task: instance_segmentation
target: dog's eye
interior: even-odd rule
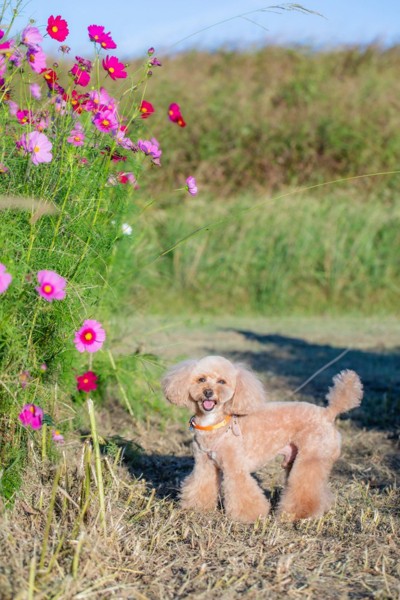
[[[224,385],[225,383],[226,385],[226,381],[223,379],[221,379],[216,383]]]
[[[200,377],[198,380],[199,383],[202,383],[206,382],[206,378],[204,377]]]

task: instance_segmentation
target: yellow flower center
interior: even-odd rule
[[[58,31],[58,27],[57,26],[53,26],[52,28],[52,32],[56,33]]]
[[[54,433],[57,437],[58,436],[60,435],[60,431],[59,430],[55,430]]]
[[[40,151],[40,147],[36,146],[33,148],[34,153],[35,152],[36,153]]]
[[[113,67],[109,67],[108,71],[110,72],[108,73],[114,73],[115,69]]]
[[[29,411],[33,414],[35,414],[35,407],[32,405],[29,409]]]
[[[106,42],[102,42],[101,45],[102,47],[106,47]]]
[[[98,34],[97,36],[96,34],[94,37],[95,40],[98,40],[99,38]]]
[[[52,287],[50,284],[45,284],[43,287],[43,291],[46,293],[51,293],[53,288]]]
[[[93,339],[93,334],[90,332],[86,332],[84,335],[85,340],[90,341]]]
[[[31,53],[29,57],[29,61],[32,63],[35,62],[35,58],[34,53]]]
[[[79,136],[75,136],[74,139],[74,141],[79,142],[81,138]]]
[[[147,112],[147,108],[146,107],[142,107],[141,110],[141,112],[146,113]]]
[[[86,377],[83,381],[84,384],[87,384],[89,381]]]
[[[106,128],[110,123],[107,119],[103,119],[102,123]]]

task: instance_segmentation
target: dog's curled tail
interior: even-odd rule
[[[359,406],[363,396],[363,387],[360,378],[354,371],[348,370],[344,370],[333,378],[334,385],[329,391],[327,395],[328,405],[326,409],[329,418],[333,421],[337,415]]]

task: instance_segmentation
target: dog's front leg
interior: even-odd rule
[[[219,495],[220,475],[219,470],[215,464],[206,453],[200,450],[195,442],[194,449],[195,466],[191,474],[186,477],[182,484],[180,496],[182,509],[196,509],[206,511],[216,510]]]
[[[227,516],[235,520],[247,523],[254,522],[257,518],[266,516],[270,511],[271,506],[264,493],[243,463],[243,454],[240,449],[231,447],[227,449],[220,458],[219,465],[222,471],[222,493],[224,506]]]

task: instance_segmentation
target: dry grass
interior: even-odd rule
[[[319,520],[301,522],[295,525],[278,522],[274,515],[251,526],[233,523],[225,517],[222,510],[205,515],[181,511],[177,503],[177,491],[181,480],[192,468],[190,449],[191,434],[181,420],[150,418],[145,422],[133,421],[116,402],[97,411],[98,431],[109,443],[102,446],[101,464],[104,487],[106,535],[102,528],[95,458],[87,438],[71,440],[64,447],[57,466],[42,463],[39,450],[31,448],[27,470],[28,476],[11,510],[3,511],[0,519],[0,600],[85,599],[129,598],[134,600],[189,598],[199,599],[272,598],[360,599],[369,598],[385,600],[400,597],[400,495],[398,485],[400,466],[398,437],[388,430],[363,427],[363,417],[338,423],[343,436],[343,453],[334,470],[331,483],[337,499],[332,511]],[[304,376],[312,354],[315,367],[321,358],[323,336],[321,324],[298,321],[295,326],[290,320],[268,325],[283,334],[288,331],[307,339],[310,347],[303,364],[296,355],[290,370],[294,376]],[[396,323],[364,326],[364,334],[357,340],[354,333],[357,329],[353,321],[348,333],[354,344],[363,349],[362,360],[382,371],[376,354],[365,352],[373,339],[382,352],[395,351],[396,337],[390,338]],[[270,362],[259,368],[274,398],[287,397],[296,380],[273,372],[273,360],[287,360],[281,352],[288,350],[267,345]],[[219,337],[209,329],[196,339],[197,349],[203,351],[205,342],[213,351],[249,351],[247,346],[240,347],[238,332],[228,339],[225,327]],[[278,461],[256,475],[276,506],[283,479]],[[393,383],[386,376],[370,371],[371,378],[366,385],[367,405]],[[345,344],[347,340],[343,322],[340,336],[337,322],[330,343]],[[261,342],[251,339],[247,343],[261,358]],[[169,348],[169,360],[174,361],[182,346]],[[326,333],[333,323],[326,321]]]
[[[333,476],[333,488],[338,497],[335,507],[321,520],[293,525],[278,523],[273,516],[250,527],[230,522],[221,511],[208,515],[180,511],[174,490],[191,466],[188,449],[190,436],[180,424],[168,423],[161,434],[155,422],[133,427],[136,442],[143,446],[144,452],[135,458],[130,441],[118,442],[127,448],[121,467],[109,456],[104,456],[102,462],[105,483],[106,535],[102,533],[93,462],[90,470],[91,488],[88,509],[82,520],[82,490],[85,485],[84,447],[65,448],[59,474],[54,511],[49,511],[55,475],[54,468],[45,469],[33,455],[30,467],[31,475],[20,494],[13,510],[3,514],[0,534],[1,546],[0,586],[2,599],[47,598],[235,598],[243,595],[247,598],[398,598],[400,593],[399,511],[400,495],[396,483],[400,465],[393,446],[383,433],[359,430],[348,421],[341,424],[344,437],[344,450]],[[276,501],[282,480],[279,464],[259,474],[263,485]],[[43,542],[50,522],[48,551],[43,555]],[[111,415],[104,413],[103,428],[108,429]],[[121,412],[115,419],[126,423],[126,414]]]

